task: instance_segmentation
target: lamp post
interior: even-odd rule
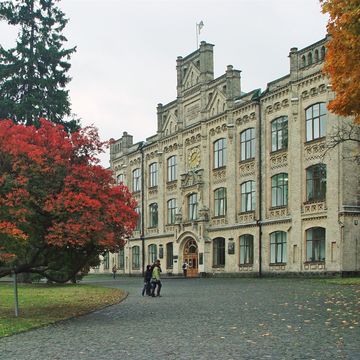
[[[139,147],[139,148],[141,155],[141,232],[140,236],[142,248],[142,274],[144,277],[145,269],[145,241],[144,220],[144,214],[145,210],[144,197],[144,142],[140,142]]]

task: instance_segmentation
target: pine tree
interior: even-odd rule
[[[14,0],[0,2],[0,20],[6,21],[10,25],[19,26],[19,31],[15,47],[7,50],[0,45],[0,118],[9,118],[19,124],[38,125],[39,117],[44,117],[55,123],[64,124],[67,130],[73,131],[78,128],[77,120],[65,121],[64,118],[71,116],[69,93],[66,86],[70,79],[67,73],[71,66],[69,62],[71,56],[77,48],[64,49],[63,45],[67,40],[62,32],[68,21],[63,13],[56,4],[59,0]]]

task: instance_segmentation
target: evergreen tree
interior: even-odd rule
[[[38,125],[40,116],[46,118],[53,122],[65,125],[66,129],[72,131],[77,130],[78,124],[77,120],[64,121],[65,117],[71,117],[71,111],[69,97],[69,91],[65,88],[70,79],[67,73],[71,66],[69,62],[71,55],[77,48],[64,49],[63,45],[67,40],[62,33],[68,21],[63,13],[56,4],[60,0],[14,0],[0,2],[0,20],[6,21],[10,25],[18,26],[19,30],[15,48],[6,50],[0,44],[0,118],[9,118],[19,124]]]

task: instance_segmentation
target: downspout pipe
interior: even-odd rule
[[[258,198],[259,204],[258,208],[259,210],[259,215],[257,220],[257,224],[259,231],[259,242],[258,259],[259,263],[258,276],[260,279],[262,276],[262,221],[263,217],[262,210],[262,190],[263,192],[262,185],[262,155],[261,151],[262,139],[262,117],[261,104],[261,100],[258,96],[257,102],[258,106],[259,129],[258,154],[259,154],[258,159],[258,166],[259,186],[258,184],[259,192],[259,200]]]
[[[144,217],[145,209],[144,198],[145,198],[144,194],[145,188],[144,183],[145,179],[144,168],[144,142],[139,143],[139,149],[141,156],[141,232],[140,236],[142,248],[142,274],[144,277],[145,271],[145,230]]]

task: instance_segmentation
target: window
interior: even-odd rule
[[[149,227],[157,227],[158,223],[158,205],[157,203],[153,203],[149,205]]]
[[[167,223],[169,224],[173,224],[175,223],[176,207],[176,199],[170,199],[167,203]]]
[[[117,174],[116,183],[118,185],[119,185],[123,183],[124,183],[124,174],[119,174],[118,176]]]
[[[325,261],[325,238],[326,232],[325,228],[319,227],[315,227],[307,230],[306,233],[306,261],[310,262],[314,262]]]
[[[166,244],[166,268],[173,268],[173,244],[174,243],[170,242]]]
[[[253,264],[253,235],[247,234],[240,236],[240,264],[244,265],[247,264]]]
[[[134,210],[138,215],[137,222],[136,224],[135,231],[140,231],[141,227],[141,211],[140,207],[136,207]]]
[[[277,151],[283,149],[287,149],[288,145],[288,117],[286,116],[282,116],[272,121],[271,126],[271,133],[272,151]]]
[[[313,105],[306,109],[306,141],[314,140],[325,136],[326,107],[325,103],[318,103]]]
[[[270,261],[272,264],[282,263],[286,263],[287,258],[286,243],[286,239],[287,235],[286,232],[281,231],[277,231],[270,234],[270,254],[271,258]]]
[[[171,157],[167,159],[167,167],[168,173],[167,180],[168,182],[177,180],[176,179],[176,156],[171,156]]]
[[[133,169],[132,176],[132,183],[133,187],[132,191],[135,192],[140,191],[141,189],[141,172],[139,168],[138,168],[134,170]]]
[[[153,264],[156,261],[157,257],[157,248],[156,244],[152,244],[148,246],[148,262],[149,264]]]
[[[312,54],[310,51],[308,54],[308,65],[311,65],[313,63],[313,59]]]
[[[316,164],[306,169],[306,187],[307,201],[322,201],[326,199],[326,164]]]
[[[149,187],[154,187],[158,185],[158,164],[156,163],[151,163],[149,167]]]
[[[139,246],[135,246],[133,247],[132,248],[132,268],[133,270],[140,269],[140,248]]]
[[[118,266],[119,270],[124,270],[125,259],[124,248],[123,248],[119,250],[118,257]]]
[[[217,216],[225,216],[226,214],[226,205],[227,207],[226,200],[226,188],[219,188],[214,191],[214,215]]]
[[[241,151],[240,157],[241,161],[251,159],[255,157],[255,130],[254,128],[250,128],[240,133]]]
[[[193,193],[188,196],[188,220],[196,220],[197,218],[197,194],[195,193]]]
[[[224,267],[225,265],[225,240],[226,239],[218,237],[220,238],[215,238],[213,241],[213,267]]]
[[[214,142],[214,169],[220,168],[221,167],[226,166],[226,139],[222,138]]]
[[[241,212],[245,212],[254,211],[255,209],[256,204],[255,189],[255,181],[248,181],[242,184],[241,185]]]
[[[288,174],[286,173],[282,173],[275,175],[271,178],[272,190],[272,201],[271,203],[272,207],[283,206],[287,206],[288,202]]]

